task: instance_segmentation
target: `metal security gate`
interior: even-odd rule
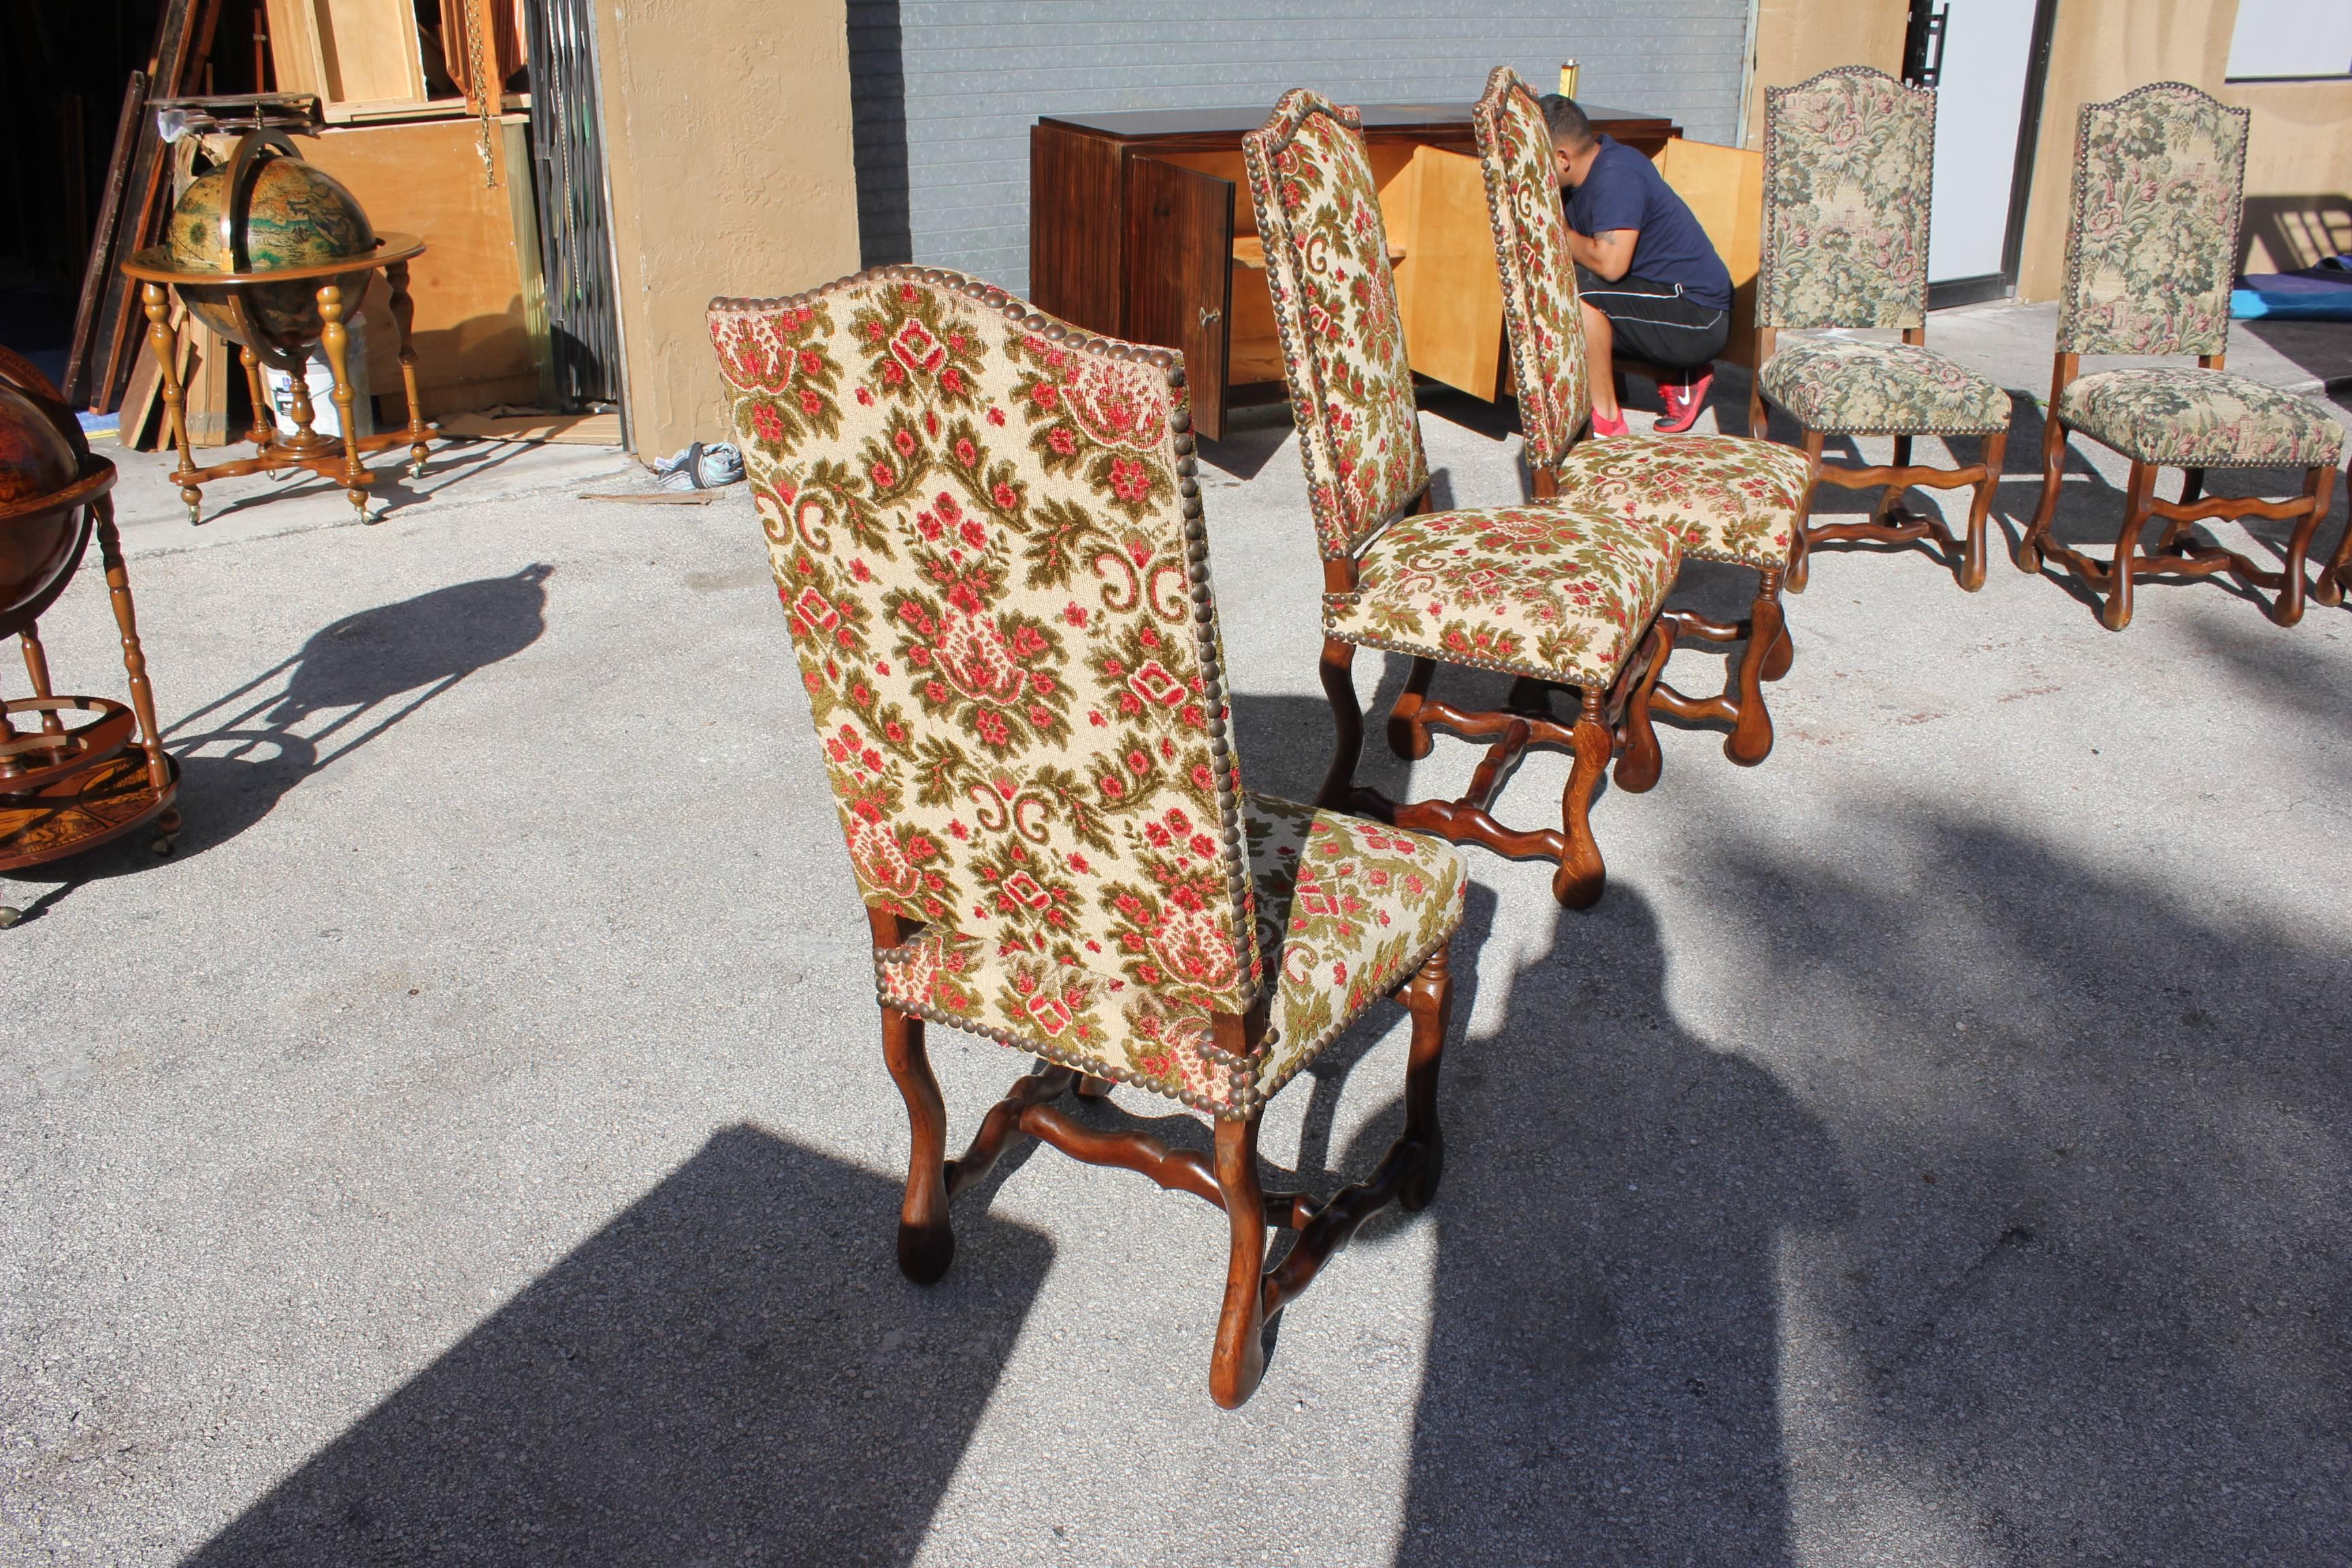
[[[625,443],[628,437],[622,390],[623,367],[590,0],[531,0],[526,11],[533,99],[530,132],[541,258],[558,395],[567,412],[602,405],[622,407]]]

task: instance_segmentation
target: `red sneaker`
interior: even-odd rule
[[[1679,434],[1688,432],[1706,407],[1713,382],[1711,369],[1683,384],[1663,384],[1659,390],[1667,413],[1654,427],[1658,433]]]
[[[1622,414],[1616,416],[1604,416],[1596,409],[1591,412],[1591,433],[1596,437],[1622,437],[1627,434],[1628,426]]]

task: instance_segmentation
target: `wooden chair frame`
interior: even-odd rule
[[[2006,455],[2007,430],[1981,437],[1979,461],[1947,469],[1912,463],[1913,435],[1893,436],[1893,461],[1886,465],[1845,465],[1824,460],[1827,434],[1804,427],[1801,445],[1814,467],[1816,485],[1824,480],[1847,489],[1880,489],[1883,492],[1867,522],[1816,523],[1811,521],[1811,490],[1800,523],[1787,584],[1789,592],[1802,593],[1809,580],[1811,552],[1815,544],[1857,542],[1904,545],[1931,539],[1963,591],[1978,592],[1986,578],[1988,518]],[[1955,536],[1938,515],[1902,508],[1902,494],[1913,487],[1944,489],[1975,488],[1964,536]],[[1748,424],[1751,436],[1765,439],[1769,430],[1767,402],[1761,387],[1761,366],[1769,363],[1777,343],[1778,328],[1758,327],[1757,374],[1751,384]],[[1903,342],[1925,346],[1925,327],[1902,329]]]
[[[2308,468],[2300,496],[2285,500],[2202,496],[2205,468],[2186,467],[2179,501],[2162,501],[2153,493],[2160,465],[2134,458],[2126,479],[2125,510],[2114,553],[2105,562],[2047,537],[2054,516],[2071,428],[2058,416],[2059,398],[2079,373],[2079,353],[2062,352],[2054,356],[2053,385],[2042,447],[2042,488],[2036,511],[2014,554],[2021,570],[2039,574],[2046,561],[2056,563],[2081,582],[2097,603],[2102,624],[2112,631],[2125,629],[2133,616],[2135,582],[2167,574],[2200,578],[2226,573],[2248,588],[2274,591],[2266,612],[2277,626],[2294,626],[2304,615],[2306,558],[2313,537],[2331,504],[2336,470],[2332,463]],[[2299,519],[2279,570],[2267,569],[2234,550],[2181,543],[2182,531],[2197,521],[2247,518]],[[2351,528],[2323,571],[2315,595],[2328,605],[2341,602]],[[2152,516],[2166,522],[2154,548],[2142,552],[2140,534]],[[2199,355],[2200,369],[2221,371],[2225,354]]]
[[[2352,595],[2352,517],[2347,517],[2347,526],[2332,556],[2324,567],[2313,590],[2313,596],[2324,605],[2333,606],[2346,604]],[[2352,493],[2352,464],[2347,464],[2347,493]]]
[[[1097,1102],[1110,1093],[1110,1083],[1058,1065],[1024,1076],[988,1111],[962,1155],[947,1159],[945,1100],[928,1058],[924,1018],[883,1005],[882,1039],[886,1064],[908,1107],[912,1144],[897,1243],[898,1268],[910,1281],[928,1286],[946,1275],[956,1248],[949,1211],[953,1198],[983,1179],[1017,1137],[1035,1138],[1084,1163],[1137,1171],[1164,1188],[1202,1197],[1227,1214],[1231,1237],[1228,1270],[1211,1365],[1211,1395],[1222,1408],[1236,1408],[1249,1399],[1264,1375],[1265,1327],[1372,1215],[1393,1203],[1417,1212],[1433,1198],[1444,1167],[1436,1098],[1440,1066],[1453,1007],[1449,944],[1443,944],[1391,994],[1412,1017],[1403,1131],[1372,1174],[1319,1203],[1303,1193],[1264,1190],[1258,1167],[1259,1112],[1215,1121],[1213,1156],[1175,1149],[1142,1131],[1106,1131],[1086,1125],[1059,1104],[1065,1095]],[[1265,1029],[1264,1004],[1246,1016],[1212,1015],[1219,1047],[1236,1054],[1254,1053]],[[868,906],[876,952],[894,949],[920,933],[921,926]],[[1297,1242],[1276,1266],[1265,1268],[1269,1228],[1295,1231]]]

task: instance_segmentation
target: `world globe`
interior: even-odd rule
[[[184,272],[250,273],[317,267],[373,255],[378,238],[358,200],[334,178],[297,156],[264,146],[247,173],[245,198],[233,208],[227,164],[194,181],[178,201],[167,227],[167,248],[173,266]],[[215,287],[184,278],[178,290],[189,309],[215,332],[255,349],[287,353],[317,341],[323,325],[314,295],[328,281],[341,286],[349,309],[355,309],[368,277],[364,268],[340,277],[316,276],[284,282]]]
[[[18,632],[46,606],[77,563],[83,538],[83,507],[63,504],[0,518],[0,637]],[[0,379],[0,511],[67,489],[81,474],[76,451],[48,414],[13,384]]]

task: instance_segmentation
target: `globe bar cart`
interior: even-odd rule
[[[0,870],[17,869],[61,858],[152,826],[155,851],[167,853],[180,826],[177,763],[162,749],[128,578],[109,495],[117,475],[113,464],[91,452],[76,419],[42,373],[12,353],[0,348],[0,637],[17,637],[34,696],[0,701]],[[128,705],[104,697],[55,694],[37,622],[73,578],[93,536],[99,544],[128,677]],[[0,928],[16,923],[19,911],[0,906]]]
[[[226,163],[190,184],[172,216],[167,242],[139,252],[121,264],[124,274],[141,282],[151,350],[157,359],[169,437],[180,457],[173,475],[194,523],[201,522],[201,487],[212,479],[299,468],[342,486],[364,521],[373,474],[362,459],[367,454],[406,445],[411,477],[421,477],[432,432],[420,413],[407,264],[426,247],[414,234],[375,233],[354,198],[330,176],[305,162],[285,132],[257,125],[241,135]],[[254,456],[200,468],[192,458],[167,290],[176,292],[187,312],[239,347],[254,409]],[[353,436],[355,395],[348,361],[349,320],[356,316],[372,271],[384,270],[408,413],[406,428],[375,436]],[[319,433],[305,370],[314,344],[331,374],[340,436]],[[277,431],[262,382],[263,365],[289,375],[294,435]]]

